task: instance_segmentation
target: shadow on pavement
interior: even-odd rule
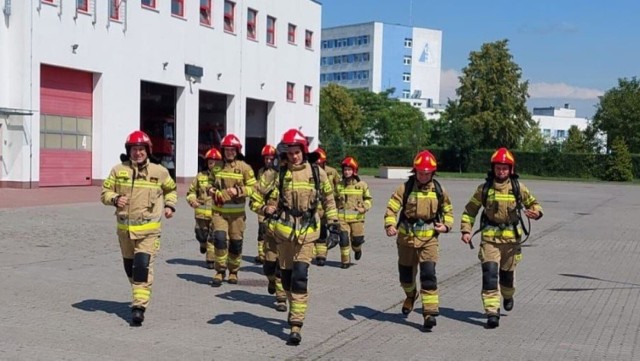
[[[405,316],[400,313],[400,309],[398,306],[398,312],[388,313],[381,311],[375,310],[369,307],[360,305],[338,311],[340,315],[349,320],[356,320],[355,316],[360,316],[368,319],[386,322],[391,322],[416,328],[422,330],[422,323],[419,324],[408,322]]]
[[[217,297],[225,300],[234,301],[244,302],[250,304],[258,304],[264,306],[268,308],[274,309],[275,305],[275,296],[273,295],[256,294],[241,290],[232,290],[225,293],[214,295]]]
[[[177,274],[177,277],[184,280],[199,284],[206,285],[211,285],[212,277],[213,276],[209,276],[194,274]]]
[[[166,263],[170,264],[174,264],[192,266],[196,266],[204,268],[206,268],[206,262],[202,259],[195,260],[195,259],[173,258],[174,259],[170,259],[166,260]]]
[[[84,311],[93,312],[100,311],[115,315],[128,322],[129,324],[131,312],[129,306],[129,302],[121,302],[102,300],[88,299],[71,305],[73,307]]]
[[[235,312],[231,314],[220,314],[206,323],[216,325],[226,322],[230,322],[242,326],[259,330],[285,341],[289,338],[285,331],[288,327],[287,321],[273,318],[266,318],[258,316],[245,312]]]
[[[461,311],[450,308],[439,307],[440,316],[459,321],[471,324],[473,325],[485,327],[486,324],[485,320],[486,318],[485,314],[475,311]]]
[[[575,274],[570,274],[562,273],[558,275],[568,277],[586,279],[590,280],[594,280],[611,283],[627,285],[631,286],[635,286],[634,288],[640,287],[640,284],[627,282],[617,281],[604,279],[596,277],[583,275]],[[592,288],[588,289],[585,290],[588,290],[603,289],[601,288]]]
[[[242,272],[248,272],[255,273],[261,275],[263,275],[263,270],[262,265],[254,265],[250,266],[243,266],[238,269]]]

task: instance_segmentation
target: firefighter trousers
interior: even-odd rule
[[[398,264],[400,284],[404,291],[407,297],[413,298],[417,297],[416,286],[416,275],[420,270],[420,293],[423,310],[423,316],[435,315],[439,315],[439,295],[435,268],[439,258],[439,243],[435,237],[425,242],[421,242],[421,247],[415,247],[410,245],[398,244]]]
[[[517,264],[522,260],[521,245],[514,243],[495,243],[482,240],[478,255],[481,262],[483,275],[482,282],[482,289],[481,294],[484,310],[487,315],[499,315],[501,296],[506,299],[512,298],[515,292],[515,271]]]
[[[301,244],[294,241],[280,241],[277,246],[279,263],[281,271],[282,284],[287,296],[289,303],[289,312],[288,321],[291,326],[302,327],[304,322],[308,304],[309,297],[308,284],[308,269],[313,256],[314,248],[314,243],[312,242]]]
[[[154,273],[153,269],[155,258],[160,247],[160,235],[153,235],[140,239],[132,240],[127,231],[118,231],[118,235],[122,257],[126,274],[130,282],[132,290],[132,307],[140,307],[147,308],[150,302]]]
[[[213,231],[213,240],[215,248],[215,270],[218,272],[224,272],[228,269],[230,273],[237,273],[241,264],[242,250],[246,216],[244,214],[232,215],[223,215],[214,212],[212,219]]]
[[[328,231],[326,222],[325,218],[321,220],[320,234],[318,239],[314,243],[314,251],[316,258],[321,259],[326,259],[328,254],[328,248],[327,243]]]
[[[215,249],[213,235],[212,223],[211,219],[207,219],[195,218],[196,222],[195,229],[196,238],[201,246],[206,246],[206,262],[215,262]]]
[[[349,264],[351,260],[351,248],[354,252],[361,251],[362,243],[364,243],[364,222],[354,222],[348,223],[341,220],[340,223],[340,243],[339,243],[341,255],[341,264]]]
[[[265,234],[264,239],[264,251],[265,261],[263,268],[265,275],[269,281],[275,283],[275,296],[278,303],[287,302],[287,295],[282,285],[281,274],[278,262],[278,255],[277,244],[273,235]]]

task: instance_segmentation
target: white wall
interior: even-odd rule
[[[413,40],[411,70],[411,95],[417,90],[421,90],[421,98],[426,99],[433,99],[433,104],[439,104],[440,90],[441,62],[442,31],[420,28],[413,28]]]
[[[169,1],[158,1],[158,10],[143,9],[138,1],[126,1],[121,22],[108,21],[108,0],[94,0],[95,10],[90,8],[90,14],[75,14],[75,0],[60,0],[57,6],[41,4],[39,0],[13,1],[12,15],[1,22],[0,33],[0,106],[36,110],[33,116],[33,179],[38,180],[39,154],[39,121],[40,63],[94,72],[96,85],[94,96],[93,179],[104,179],[122,151],[127,133],[139,127],[140,103],[140,81],[149,81],[178,87],[177,124],[177,177],[192,177],[197,171],[198,90],[203,90],[233,95],[227,117],[227,129],[243,139],[246,133],[244,122],[246,97],[274,102],[269,118],[268,143],[277,143],[282,133],[289,128],[301,126],[304,133],[317,139],[318,125],[321,6],[310,0],[279,0],[266,3],[258,0],[236,0],[235,35],[223,31],[223,0],[213,1],[213,27],[202,26],[199,21],[199,1],[186,1],[185,18],[171,16]],[[5,167],[0,180],[27,181],[29,160],[26,142],[17,130],[2,132],[12,146],[1,153],[12,163]],[[258,38],[256,42],[245,39],[247,6],[258,10]],[[184,75],[184,63],[204,67],[204,76],[193,85]],[[276,47],[266,45],[266,15],[276,16]],[[287,26],[289,22],[297,25],[297,45],[287,44]],[[286,102],[286,81],[296,83],[295,102]],[[304,49],[304,29],[314,31],[313,50]],[[303,85],[309,85],[313,88],[311,105],[303,104]],[[76,53],[72,53],[71,44],[79,44]],[[29,41],[31,24],[33,28],[33,40]],[[163,62],[169,62],[164,70]]]

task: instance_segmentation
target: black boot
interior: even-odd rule
[[[506,311],[510,311],[513,309],[514,305],[514,299],[512,298],[508,298],[510,299],[505,298],[503,301],[503,306],[505,310]]]
[[[275,279],[273,280],[269,280],[268,283],[267,289],[268,293],[272,295],[276,293],[276,281]]]
[[[316,265],[321,267],[325,266],[326,260],[325,258],[320,257],[316,257]]]
[[[342,269],[348,269],[350,267],[350,263],[342,263],[341,266]]]
[[[214,269],[215,267],[215,262],[213,261],[206,261],[206,265],[207,269]]]
[[[205,254],[207,251],[207,247],[206,243],[200,243],[200,245],[199,250],[201,254]]]
[[[356,250],[354,254],[355,260],[360,260],[362,255],[362,251],[360,250],[357,251]]]
[[[491,329],[499,327],[499,316],[497,315],[489,315],[487,319],[487,328]]]
[[[425,331],[429,331],[434,327],[437,325],[436,317],[432,315],[428,315],[425,319],[424,324],[423,326]]]
[[[137,306],[139,307],[133,307],[131,313],[131,326],[136,327],[137,327],[141,326],[143,321],[144,321],[144,315],[145,309],[146,308],[142,307]]]
[[[296,346],[299,345],[302,339],[301,334],[299,331],[299,329],[292,329],[291,334],[290,332],[289,338],[287,343],[290,345]]]

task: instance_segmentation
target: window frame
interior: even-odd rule
[[[109,1],[109,5],[108,16],[110,21],[117,21],[117,22],[121,21],[120,16],[120,7],[122,4],[121,0],[111,0]],[[115,7],[115,16],[112,12],[114,9],[114,5]]]
[[[201,25],[210,26],[214,25],[213,24],[212,19],[213,19],[212,12],[212,0],[200,0],[199,12],[200,22]],[[205,19],[203,19],[203,11],[206,15]],[[207,3],[203,6],[202,2],[204,1]]]
[[[296,44],[296,37],[297,29],[297,25],[290,23],[288,23],[288,27],[287,38],[289,43],[292,44]]]
[[[305,32],[305,48],[309,49],[313,49],[313,31],[306,29]]]
[[[257,41],[257,28],[258,14],[258,10],[251,8],[247,8],[247,37],[248,39]],[[251,23],[249,14],[253,14],[253,20]],[[251,35],[250,26],[253,26],[253,35]]]
[[[184,18],[185,16],[185,0],[171,0],[171,15],[175,17]],[[174,4],[178,4],[179,13],[174,13]]]
[[[405,82],[411,82],[411,73],[405,72],[403,72],[402,77],[402,81]]]
[[[291,82],[287,82],[286,85],[286,100],[290,102],[295,102],[295,83]]]
[[[89,0],[76,0],[76,10],[80,12],[87,13],[89,12]],[[79,2],[83,2],[84,6],[80,6]]]
[[[157,6],[157,1],[155,0],[149,0],[151,4],[150,5],[146,5],[141,2],[141,7],[149,9],[153,9],[155,10]]]
[[[228,0],[224,0],[224,7],[223,9],[224,13],[223,17],[224,19],[224,31],[230,33],[235,33],[235,15],[236,3]],[[231,5],[230,13],[228,12],[227,11],[227,5]]]
[[[408,55],[405,55],[403,58],[403,64],[407,66],[410,66],[412,63],[412,57]]]
[[[413,39],[411,38],[405,38],[404,41],[404,47],[407,48],[412,48]]]
[[[312,87],[308,85],[305,85],[304,88],[304,103],[307,104],[311,104]]]
[[[267,45],[274,46],[276,46],[276,24],[277,18],[273,17],[274,16],[267,15],[266,26],[266,41]],[[271,21],[271,25],[270,27],[270,23]],[[271,39],[270,41],[270,37],[271,35]]]

